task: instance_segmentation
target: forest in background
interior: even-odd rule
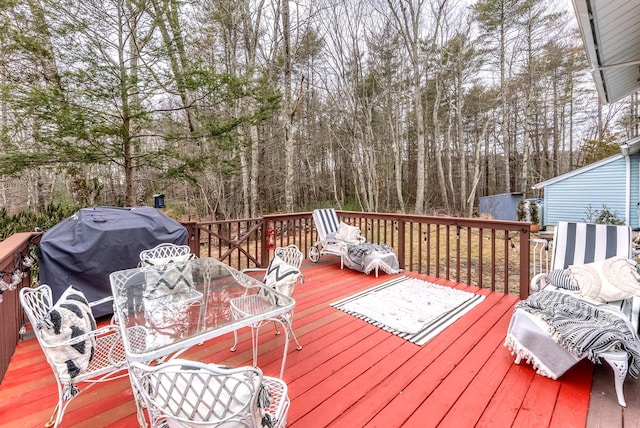
[[[13,0],[0,4],[0,206],[10,213],[43,211],[51,202],[72,206],[114,205],[119,206],[153,205],[153,194],[164,194],[168,212],[177,218],[194,220],[248,218],[270,213],[303,211],[322,206],[353,210],[474,216],[480,196],[519,191],[531,198],[530,186],[619,151],[619,144],[637,134],[637,96],[603,108],[598,101],[572,9],[552,0],[206,0]]]

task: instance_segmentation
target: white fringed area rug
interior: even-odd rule
[[[418,345],[423,345],[482,301],[485,296],[436,284],[426,281],[402,276],[375,287],[330,304],[336,308]]]

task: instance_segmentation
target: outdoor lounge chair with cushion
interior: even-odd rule
[[[51,288],[47,285],[42,285],[36,288],[24,288],[20,290],[19,296],[21,304],[47,360],[54,373],[58,390],[58,401],[50,420],[45,426],[57,426],[61,423],[65,410],[73,398],[79,393],[98,383],[117,379],[128,375],[124,349],[121,339],[119,326],[109,325],[97,328],[90,307],[82,292],[70,286],[53,306]]]
[[[510,321],[505,344],[516,357],[517,364],[523,359],[532,364],[537,373],[555,380],[585,357],[597,362],[602,358],[608,362],[614,370],[616,394],[620,405],[625,406],[623,384],[627,373],[637,378],[640,367],[640,342],[638,338],[638,312],[640,308],[638,274],[635,262],[631,258],[631,229],[627,226],[559,222],[555,229],[551,272],[535,275],[531,282],[532,294],[525,300],[518,303]]]
[[[331,208],[329,209],[317,209],[312,212],[313,219],[318,235],[318,239],[309,249],[309,259],[314,263],[318,262],[321,256],[325,254],[329,254],[342,257],[342,249],[349,244],[360,244],[366,242],[366,238],[362,236],[358,228],[339,221],[335,209]]]
[[[275,249],[273,258],[266,269],[258,268],[244,269],[244,273],[253,272],[264,271],[265,275],[263,280],[266,285],[275,289],[279,292],[287,296],[292,296],[298,281],[304,284],[304,277],[301,273],[301,266],[304,255],[294,244],[284,247],[279,247]],[[276,334],[280,334],[277,325],[279,322],[286,330],[287,341],[290,335],[296,343],[296,349],[301,350],[302,348],[292,328],[293,312],[289,312],[275,319],[269,319],[256,324],[252,328],[252,340],[256,341],[258,338],[258,331],[261,326],[270,321],[274,322]],[[252,299],[247,296],[232,300],[232,308],[236,305],[240,306],[242,300]],[[237,331],[234,331],[234,344],[230,350],[235,352],[238,341]],[[253,359],[254,365],[257,365],[257,356],[255,353]],[[257,346],[253,346],[254,352],[257,353]],[[284,368],[285,361],[283,360],[282,367]],[[286,351],[283,358],[286,358]],[[283,373],[281,370],[281,378]]]
[[[318,262],[321,255],[330,254],[340,257],[341,263],[341,269],[346,267],[368,274],[373,271],[378,276],[380,269],[389,274],[396,274],[401,272],[397,256],[391,246],[384,244],[375,244],[366,242],[366,238],[362,236],[359,228],[339,221],[335,209],[317,209],[312,212],[319,239],[309,249],[309,257],[312,262]]]
[[[214,364],[208,364],[181,359],[174,359],[167,362],[152,366],[137,362],[131,363],[132,382],[148,412],[151,427],[285,427],[290,400],[289,402],[286,383],[279,379],[262,375],[261,369],[250,367],[233,368]]]

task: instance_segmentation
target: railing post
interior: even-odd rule
[[[269,251],[266,244],[267,239],[267,235],[268,223],[263,216],[260,219],[261,222],[260,227],[261,232],[260,235],[260,242],[258,246],[261,250],[260,257],[261,263],[263,267],[267,267],[269,263]]]
[[[197,222],[193,221],[185,222],[182,223],[186,229],[188,234],[188,244],[190,248],[191,253],[195,254],[198,257],[200,257],[200,232],[197,226]]]
[[[520,290],[519,294],[521,299],[526,299],[529,294],[530,270],[530,231],[529,227],[520,229],[520,244],[520,283]]]
[[[397,254],[399,265],[401,269],[405,269],[405,221],[404,219],[398,219],[397,223],[398,237],[398,245]]]

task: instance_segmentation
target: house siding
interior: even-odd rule
[[[559,221],[569,221],[582,222],[596,219],[597,215],[589,219],[589,206],[592,212],[601,211],[604,206],[621,220],[627,221],[627,193],[626,189],[627,177],[626,159],[622,156],[617,156],[617,159],[594,168],[585,168],[584,172],[575,171],[568,177],[544,186],[544,225],[554,225]],[[638,227],[637,205],[640,186],[640,178],[638,170],[639,155],[632,155],[630,161],[631,172],[630,183],[630,194],[628,220],[631,227]]]

